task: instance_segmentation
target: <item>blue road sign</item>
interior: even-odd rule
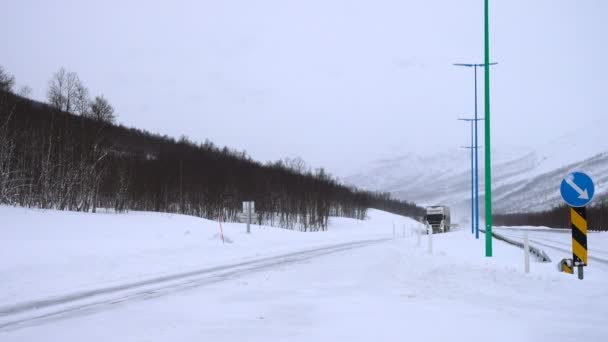
[[[573,207],[582,207],[588,204],[592,199],[594,195],[594,185],[592,179],[587,174],[580,172],[574,172],[569,174],[562,180],[560,190],[562,197],[566,203]]]

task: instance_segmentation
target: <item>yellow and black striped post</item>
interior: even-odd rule
[[[559,269],[561,271],[566,273],[573,274],[573,270],[570,259],[562,259],[560,263],[561,265]]]
[[[583,266],[588,266],[587,234],[587,230],[586,207],[571,207],[570,213],[571,213],[572,240],[573,260],[573,266],[578,267],[578,273],[579,279],[583,279]]]

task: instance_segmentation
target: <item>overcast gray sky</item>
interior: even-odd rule
[[[4,0],[2,5],[0,65],[16,76],[19,85],[30,85],[35,99],[44,100],[49,77],[62,66],[77,73],[93,94],[104,94],[114,105],[122,124],[177,137],[183,134],[197,141],[208,140],[247,152],[262,161],[299,156],[315,166],[323,166],[340,175],[357,172],[352,168],[366,161],[405,152],[436,153],[468,143],[469,130],[455,118],[473,112],[473,71],[452,66],[452,62],[483,62],[483,0],[438,1],[376,0],[312,0],[130,1],[120,0],[82,1]],[[608,0],[492,0],[491,5],[491,56],[500,64],[492,69],[492,109],[493,147],[505,149],[514,146],[534,147],[591,121],[604,120],[608,80]]]

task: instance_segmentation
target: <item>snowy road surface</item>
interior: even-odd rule
[[[154,298],[184,290],[226,280],[255,272],[263,271],[278,267],[309,260],[316,257],[362,247],[375,243],[386,242],[389,238],[344,243],[281,255],[221,266],[174,274],[103,288],[92,289],[18,304],[0,308],[0,332],[76,316],[80,312],[90,312],[99,311],[117,304]]]
[[[249,235],[244,234],[242,225],[226,225],[226,234],[234,243],[224,245],[216,237],[216,223],[194,218],[143,213],[95,216],[93,222],[90,215],[37,211],[0,207],[0,212],[10,223],[1,229],[8,247],[0,252],[1,295],[0,300],[0,341],[405,341],[412,340],[445,341],[605,341],[608,334],[608,268],[592,264],[586,270],[584,282],[556,271],[555,263],[532,262],[530,275],[523,272],[522,250],[494,240],[494,258],[484,258],[484,239],[476,240],[465,231],[434,235],[434,255],[427,254],[425,235],[418,246],[416,236],[410,235],[415,222],[379,211],[370,211],[370,218],[363,223],[346,219],[333,219],[329,232],[300,233],[271,228],[257,228]],[[608,234],[595,234],[591,243],[597,251],[608,251]],[[557,261],[563,252],[551,249],[550,256]],[[538,236],[534,239],[557,239],[554,235]],[[392,222],[396,224],[397,237],[393,238]]]

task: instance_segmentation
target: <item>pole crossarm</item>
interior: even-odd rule
[[[487,65],[485,64],[483,63],[453,63],[454,66],[473,67],[484,67]],[[498,64],[497,62],[493,62],[488,64],[490,66],[496,65]]]

